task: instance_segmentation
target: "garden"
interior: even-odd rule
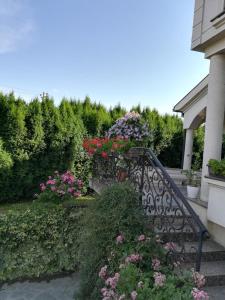
[[[74,297],[82,300],[89,299],[120,300],[124,299],[141,300],[154,299],[158,300],[175,299],[187,300],[192,299],[200,300],[208,299],[208,295],[203,289],[205,278],[195,270],[182,271],[179,260],[173,262],[167,257],[174,245],[170,243],[165,243],[149,229],[145,215],[139,201],[139,194],[120,173],[119,182],[111,185],[98,196],[89,186],[89,179],[92,175],[93,164],[96,158],[100,158],[105,166],[112,156],[126,156],[132,147],[151,147],[166,165],[178,168],[182,149],[182,122],[177,116],[160,116],[157,111],[147,109],[141,110],[138,106],[128,113],[118,105],[109,111],[100,104],[92,103],[88,98],[83,101],[69,101],[64,99],[57,108],[52,99],[46,97],[41,100],[35,99],[28,104],[11,94],[7,95],[0,94],[0,267],[0,283],[29,279],[50,278],[59,274],[68,274],[78,271],[80,278],[80,288]],[[196,164],[202,155],[201,129],[195,134]],[[177,156],[171,155],[176,150]]]

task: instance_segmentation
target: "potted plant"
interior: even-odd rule
[[[196,171],[192,170],[185,170],[182,172],[186,175],[187,181],[187,194],[188,198],[196,199],[198,197],[200,189],[200,177],[197,173]]]
[[[219,160],[214,159],[210,159],[208,163],[209,175],[211,177],[215,177],[216,179],[223,180],[225,181],[225,159]]]

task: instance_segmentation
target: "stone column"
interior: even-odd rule
[[[192,159],[193,141],[193,129],[189,129],[191,128],[187,129],[186,128],[185,144],[184,155],[183,166],[183,170],[189,170],[191,169]]]
[[[207,166],[209,159],[221,159],[222,138],[223,132],[224,121],[225,99],[225,55],[221,54],[216,54],[211,57],[210,62],[210,69],[208,87],[207,109],[206,112],[205,135],[203,160],[202,173],[201,198],[202,200],[207,201],[208,199],[208,185],[205,181],[205,176],[208,175],[208,170]]]

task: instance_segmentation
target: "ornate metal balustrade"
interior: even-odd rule
[[[144,148],[132,148],[126,155],[113,155],[107,159],[96,157],[94,162],[93,173],[93,178],[96,178],[103,186],[111,184],[116,181],[122,181],[126,179],[130,181],[140,195],[140,202],[148,219],[149,227],[159,235],[162,242],[168,250],[168,257],[174,261],[185,262],[195,262],[195,268],[198,272],[200,269],[202,253],[202,245],[204,237],[208,235],[207,230],[184,196],[168,174],[165,169],[151,150]]]

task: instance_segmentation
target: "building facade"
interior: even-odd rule
[[[191,47],[193,51],[199,51],[205,53],[205,59],[210,59],[209,75],[205,78],[187,95],[178,103],[174,106],[174,111],[181,112],[184,117],[184,128],[186,131],[186,136],[183,169],[190,169],[191,165],[193,141],[193,131],[204,123],[205,127],[204,153],[203,158],[201,188],[200,201],[201,205],[192,204],[216,240],[223,240],[225,246],[225,183],[209,178],[207,163],[211,159],[221,159],[222,145],[223,135],[225,131],[225,35],[225,0],[196,0],[195,3],[192,40]]]

